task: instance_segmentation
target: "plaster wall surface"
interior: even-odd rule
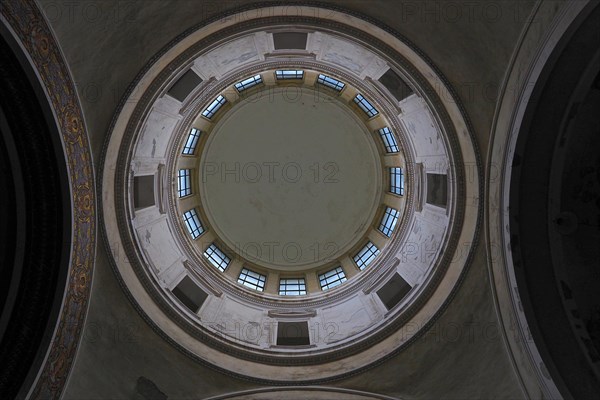
[[[155,53],[184,30],[215,14],[250,2],[212,2],[179,0],[163,1],[84,1],[75,3],[40,0],[64,53],[80,93],[96,165],[99,161],[107,130],[119,100],[130,82]],[[445,312],[428,333],[402,352],[370,370],[341,381],[331,382],[332,386],[375,392],[398,398],[519,398],[523,396],[500,336],[489,283],[484,246],[480,242],[465,280]],[[150,379],[167,397],[197,399],[242,390],[257,388],[257,384],[227,376],[195,362],[178,352],[147,326],[123,293],[109,266],[106,252],[101,241],[98,247],[93,289],[88,316],[79,353],[64,397],[68,399],[127,399],[136,397],[136,382],[140,376]],[[445,2],[363,1],[326,1],[326,3],[360,12],[391,26],[413,42],[427,54],[456,89],[473,124],[476,140],[485,162],[489,135],[496,105],[495,90],[500,87],[512,53],[532,7],[533,1],[457,2],[461,17],[444,7]],[[471,244],[463,243],[465,257]]]

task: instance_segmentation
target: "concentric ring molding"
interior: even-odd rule
[[[428,327],[446,305],[471,258],[458,243],[474,243],[477,239],[477,224],[480,212],[479,161],[467,124],[456,100],[446,95],[452,91],[429,64],[412,48],[390,33],[359,18],[339,11],[325,10],[314,7],[297,7],[295,16],[289,16],[289,8],[276,6],[233,15],[202,26],[177,42],[150,66],[136,83],[134,93],[122,106],[116,119],[106,148],[102,181],[105,234],[110,237],[115,269],[135,306],[156,331],[176,347],[200,362],[206,363],[229,373],[269,382],[320,382],[338,378],[379,362],[408,345]],[[129,177],[119,173],[131,167],[122,163],[131,156],[131,144],[135,139],[150,108],[172,80],[174,72],[180,72],[189,66],[189,61],[210,46],[225,42],[230,37],[250,31],[289,25],[302,25],[348,37],[354,37],[403,72],[420,97],[418,104],[427,109],[447,152],[445,163],[450,177],[447,228],[443,236],[431,270],[408,303],[393,309],[374,327],[352,337],[347,342],[312,352],[275,352],[262,350],[212,334],[195,319],[165,302],[161,287],[148,273],[125,212]],[[322,302],[340,302],[362,288],[362,293],[384,282],[374,281],[390,265],[397,254],[404,255],[398,262],[405,262],[409,255],[406,251],[402,254],[402,243],[396,243],[396,248],[380,258],[376,265],[332,294],[319,296]],[[415,188],[413,162],[423,161],[405,132],[397,131],[407,156],[408,188]],[[427,205],[417,212],[414,193],[409,195],[410,221],[403,221],[404,229],[413,228],[414,221],[433,210]],[[271,305],[275,303],[242,293],[232,285],[224,291],[224,297],[237,295],[256,304]],[[478,171],[465,179],[465,165]],[[369,83],[356,82],[356,86],[365,88]],[[251,19],[262,14],[270,17]],[[412,329],[400,329],[410,323]]]

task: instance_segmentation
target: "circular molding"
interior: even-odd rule
[[[253,18],[242,12],[229,18],[200,25],[175,41],[163,52],[155,57],[132,86],[142,96],[137,103],[124,101],[113,121],[112,130],[104,151],[102,178],[105,235],[117,233],[127,257],[113,258],[113,266],[126,292],[140,313],[161,336],[194,359],[238,376],[263,382],[283,383],[300,382],[321,382],[339,378],[382,362],[410,344],[430,326],[448,304],[461,280],[472,256],[472,247],[466,255],[456,244],[477,242],[480,188],[479,158],[471,138],[471,130],[458,101],[441,93],[454,93],[443,78],[419,52],[395,35],[362,19],[338,10],[327,12],[324,18],[311,17],[321,14],[319,8],[308,6],[298,7],[300,13],[309,17],[286,15],[286,7],[269,6],[269,18]],[[428,258],[433,260],[429,273],[425,274],[405,303],[382,316],[374,328],[364,330],[335,345],[320,349],[275,352],[253,348],[243,343],[211,334],[191,315],[176,309],[163,298],[161,283],[152,277],[143,265],[143,252],[131,231],[132,227],[125,211],[130,174],[118,174],[106,166],[121,165],[116,171],[128,171],[132,143],[137,140],[142,124],[150,109],[165,91],[174,75],[188,68],[192,59],[213,46],[237,35],[282,26],[307,27],[354,40],[388,61],[418,92],[418,105],[428,112],[447,152],[443,170],[447,175],[449,192],[446,210],[425,204],[424,192],[417,203],[415,193],[409,195],[412,218],[404,223],[406,231],[415,232],[414,210],[418,207],[422,217],[448,221],[448,231],[444,228],[440,230],[439,252]],[[380,288],[396,269],[413,255],[407,243],[425,247],[423,243],[415,241],[399,243],[358,279],[352,280],[321,300],[326,304],[337,301],[341,303],[360,290],[365,295],[374,296],[373,290]],[[424,183],[426,171],[436,171],[417,157],[419,152],[403,133],[398,135],[407,157],[408,188],[416,187],[415,175]],[[274,304],[258,297],[240,294],[240,290],[224,288],[223,297],[236,296],[253,300],[255,304]],[[478,172],[465,179],[465,166],[473,167]],[[400,329],[407,324],[418,327],[410,334]],[[219,85],[218,81],[208,83],[205,89],[210,90]],[[357,87],[366,87],[365,83],[355,79]],[[398,126],[398,133],[408,128]],[[207,97],[199,102],[206,105]]]

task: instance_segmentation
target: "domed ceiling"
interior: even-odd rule
[[[406,346],[438,316],[459,281],[469,257],[458,244],[473,241],[479,210],[478,198],[479,184],[477,172],[465,180],[465,166],[478,166],[469,131],[456,102],[440,93],[451,93],[434,69],[411,45],[367,22],[340,12],[321,13],[319,8],[303,7],[298,15],[290,16],[285,7],[271,7],[264,17],[242,13],[192,30],[154,59],[131,86],[129,99],[121,104],[104,156],[102,182],[105,236],[110,237],[114,266],[135,307],[164,338],[194,359],[237,375],[268,382],[321,382],[367,367]]]

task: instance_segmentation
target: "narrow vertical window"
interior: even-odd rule
[[[317,79],[317,83],[318,83],[333,89],[339,92],[343,90],[345,86],[346,85],[342,82],[338,80],[328,76],[321,74],[320,73]]]
[[[379,255],[380,251],[372,242],[368,242],[362,250],[354,256],[354,260],[358,267],[362,270],[365,268]]]
[[[212,264],[222,272],[225,270],[231,261],[231,259],[226,255],[213,243],[205,250],[204,255]]]
[[[181,198],[189,195],[192,193],[191,182],[191,169],[180,169],[178,172],[178,196]]]
[[[319,279],[320,285],[322,290],[327,290],[336,286],[346,281],[347,279],[343,270],[340,266],[336,268],[319,275]]]
[[[216,113],[227,101],[224,96],[220,95],[202,112],[203,116],[209,119],[211,119]]]
[[[390,192],[394,194],[400,195],[404,195],[404,178],[403,173],[401,168],[397,167],[391,167],[390,170]]]
[[[288,296],[292,295],[290,296],[306,295],[306,284],[304,278],[286,278],[284,279],[280,279],[279,290],[279,295]]]
[[[256,75],[254,76],[246,79],[239,82],[235,84],[235,87],[238,92],[242,92],[243,91],[259,84],[263,82],[262,81],[261,75]]]
[[[390,237],[396,225],[399,215],[399,211],[390,207],[386,207],[385,211],[380,224],[379,229],[385,236]]]
[[[354,101],[369,117],[373,117],[379,114],[378,110],[368,101],[361,94],[357,94],[355,98],[354,97]]]
[[[276,73],[276,78],[279,80],[288,80],[299,79],[299,80],[303,79],[304,73],[304,71],[300,70],[277,70]]]
[[[266,280],[266,276],[256,272],[250,270],[245,268],[243,268],[238,278],[238,283],[250,288],[261,292],[264,291],[265,284]]]
[[[193,239],[195,239],[201,235],[205,231],[199,219],[196,209],[192,209],[187,211],[183,214],[184,221],[186,225],[189,232]]]
[[[386,127],[379,129],[379,133],[384,145],[385,149],[387,153],[393,153],[400,152],[395,138],[392,132],[388,127]]]
[[[183,149],[182,154],[187,155],[193,155],[197,146],[201,132],[197,129],[195,128],[191,128]]]

